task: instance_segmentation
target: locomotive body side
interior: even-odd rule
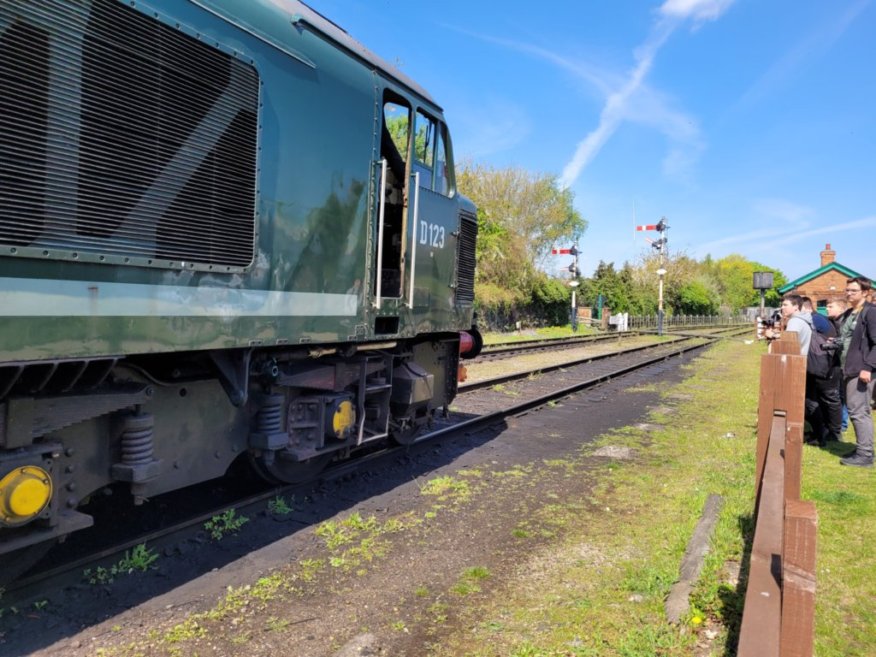
[[[455,395],[460,331],[472,331],[476,215],[473,205],[454,190],[451,147],[440,107],[415,83],[387,66],[323,17],[297,2],[218,0],[122,2],[115,0],[0,0],[0,158],[4,172],[0,211],[0,554],[18,554],[92,524],[84,504],[92,493],[108,485],[128,488],[136,501],[220,475],[244,453],[267,479],[293,482],[327,462],[387,436],[404,443]],[[388,135],[403,114],[404,137]]]
[[[259,38],[216,13],[221,4],[166,3],[174,14],[111,2],[59,3],[56,21],[43,21],[43,60],[18,77],[26,88],[16,97],[13,85],[5,104],[31,109],[25,122],[12,111],[3,127],[15,173],[1,220],[8,228],[0,238],[3,324],[0,355],[4,362],[316,342],[373,340],[377,315],[398,316],[396,335],[408,337],[423,329],[454,330],[471,322],[471,306],[455,304],[446,271],[454,271],[456,254],[450,234],[457,231],[458,212],[446,212],[444,248],[424,250],[418,270],[424,289],[434,288],[433,269],[444,277],[441,298],[432,293],[413,306],[389,299],[375,309],[373,282],[379,165],[379,94],[391,86],[440,118],[440,109],[339,47],[310,25],[296,29],[294,15],[272,3],[225,3],[224,12],[249,10],[244,26],[257,19],[285,37]],[[24,57],[35,35],[13,35],[13,3],[5,17],[7,71]],[[136,51],[147,27],[151,38],[181,41],[190,52],[173,43],[163,55]],[[189,61],[197,57],[205,61],[207,80],[224,72],[226,87],[195,84]],[[164,57],[142,76],[150,78],[128,83],[146,57]],[[167,123],[192,111],[203,115],[182,128]],[[96,51],[107,40],[106,50],[133,43],[125,55]],[[22,163],[18,150],[30,147],[29,162]],[[60,74],[58,61],[80,70]],[[93,6],[105,14],[96,18],[83,8]],[[143,85],[155,87],[151,98],[144,98]],[[158,89],[172,77],[176,88]]]

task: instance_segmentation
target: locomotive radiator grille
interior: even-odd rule
[[[0,253],[39,257],[54,257],[153,266],[238,270],[252,263],[255,241],[255,190],[259,81],[256,70],[236,57],[116,0],[0,0]]]
[[[474,287],[476,260],[477,217],[467,212],[460,212],[460,231],[458,261],[458,274],[456,296],[457,304],[471,305],[474,301]]]

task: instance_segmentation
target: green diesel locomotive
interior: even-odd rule
[[[440,108],[420,86],[373,54],[330,21],[296,0],[0,0],[0,550],[5,568],[93,522],[83,505],[94,492],[111,486],[129,491],[136,505],[155,495],[222,475],[241,456],[272,482],[294,482],[331,460],[388,437],[404,444],[456,395],[459,357],[476,353],[481,343],[473,322],[476,210],[455,188],[451,142]]]

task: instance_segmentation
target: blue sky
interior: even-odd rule
[[[819,267],[819,251],[830,241],[840,263],[876,278],[876,0],[622,0],[574,0],[545,2],[453,0],[401,4],[384,0],[312,0],[311,5],[424,86],[445,109],[457,160],[467,158],[497,167],[514,166],[555,174],[575,192],[575,205],[590,223],[581,243],[583,273],[590,274],[600,259],[617,263],[634,259],[648,248],[641,233],[634,235],[633,223],[654,223],[665,215],[670,223],[670,248],[698,257],[736,253],[780,269],[791,279]],[[556,267],[569,263],[566,257],[557,257]]]

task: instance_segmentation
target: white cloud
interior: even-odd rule
[[[701,22],[717,19],[727,10],[734,0],[666,0],[659,10],[662,15],[679,19],[690,19]]]
[[[659,10],[660,17],[656,20],[646,41],[634,51],[635,66],[628,74],[622,75],[579,59],[567,57],[550,49],[519,41],[474,32],[453,26],[445,26],[469,36],[544,60],[569,73],[600,93],[605,98],[597,126],[579,141],[574,153],[563,169],[559,182],[565,187],[571,186],[623,123],[628,122],[654,127],[668,139],[670,145],[662,163],[664,176],[687,182],[705,145],[695,118],[673,107],[671,99],[649,88],[645,82],[659,50],[679,25],[686,20],[702,22],[716,19],[736,0],[666,0]],[[479,138],[473,137],[467,141],[474,145],[467,148],[467,155],[480,156],[500,150],[499,145],[491,148],[492,136],[484,134]],[[483,122],[474,114],[470,119],[477,122],[481,128],[494,133],[505,130],[488,119]],[[507,137],[507,147],[512,145]]]
[[[564,186],[571,186],[618,128],[623,120],[638,117],[648,117],[647,122],[655,125],[674,142],[663,162],[663,170],[666,175],[684,180],[690,177],[693,166],[704,147],[696,122],[681,113],[671,111],[666,103],[653,103],[652,107],[662,111],[646,113],[632,101],[645,97],[645,80],[660,49],[683,20],[691,20],[700,22],[717,19],[735,0],[666,0],[659,10],[661,18],[657,20],[644,44],[635,50],[636,65],[624,83],[606,98],[597,126],[579,142],[574,154],[564,168],[559,182]]]
[[[795,203],[784,199],[773,198],[757,199],[753,204],[753,208],[756,213],[767,219],[777,219],[789,224],[805,227],[809,225],[808,219],[816,214],[812,208]]]
[[[686,183],[691,181],[696,162],[705,148],[705,142],[701,135],[699,123],[695,117],[675,108],[673,100],[665,95],[650,88],[646,85],[642,85],[625,108],[624,119],[632,123],[649,126],[659,131],[666,137],[669,144],[668,151],[662,162],[662,171],[667,178]]]
[[[844,232],[869,228],[876,226],[876,215],[860,219],[821,226],[808,230],[800,230],[789,232],[788,225],[776,225],[722,238],[705,243],[696,246],[696,252],[700,254],[718,252],[723,253],[730,252],[725,248],[734,245],[732,249],[739,250],[741,246],[747,251],[764,251],[799,242],[815,236],[828,234],[832,236]]]
[[[572,158],[565,166],[560,179],[560,184],[565,187],[571,186],[583,170],[592,160],[606,142],[615,132],[629,110],[631,98],[639,91],[659,49],[675,28],[671,23],[661,21],[655,26],[649,38],[636,53],[637,63],[627,81],[615,92],[608,96],[603,107],[598,126],[580,141]]]
[[[869,228],[876,226],[876,216],[861,219],[833,224],[812,229],[805,231],[800,231],[790,234],[783,230],[783,236],[774,241],[774,245],[784,245],[798,242],[814,236],[828,234],[832,235],[838,233],[854,230]]]
[[[580,59],[571,58],[543,47],[512,39],[496,37],[492,35],[474,32],[463,28],[444,24],[447,28],[482,41],[520,52],[546,61],[582,80],[598,90],[603,95],[607,95],[619,82],[618,76],[604,69],[600,68]]]

